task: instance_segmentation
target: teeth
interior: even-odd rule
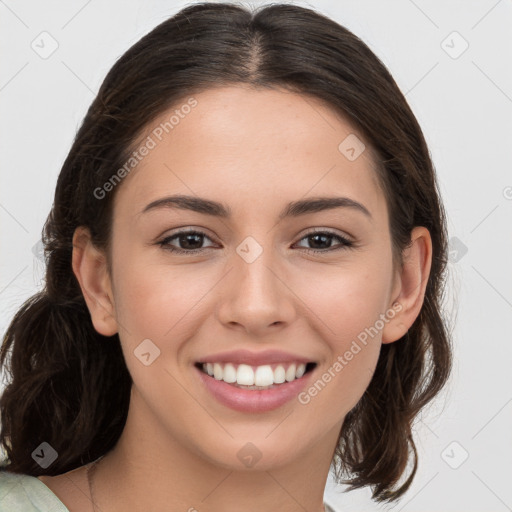
[[[236,382],[241,385],[249,385],[247,386],[255,385],[254,378],[254,372],[251,367],[247,365],[242,364],[238,366],[236,377]]]
[[[295,364],[292,364],[287,370],[285,376],[286,381],[288,381],[289,382],[294,380],[296,376],[296,368]]]
[[[229,364],[226,364],[222,373],[221,374],[220,378],[226,382],[229,383],[235,383],[237,380],[237,371],[232,364],[228,363]],[[221,369],[222,371],[222,366]]]
[[[222,368],[218,363],[214,363],[213,368],[214,378],[217,380],[221,380],[223,376],[223,372]]]
[[[274,371],[274,384],[279,384],[284,383],[286,379],[285,378],[286,373],[284,367],[280,365]]]
[[[254,367],[244,364],[240,364],[236,367],[230,363],[225,364],[219,363],[203,363],[202,368],[204,372],[218,380],[222,380],[227,383],[242,386],[250,386],[254,389],[260,387],[272,387],[277,384],[281,384],[285,382],[290,382],[303,376],[306,369],[306,365],[302,363],[297,365],[295,363],[289,364],[279,364],[273,369],[271,365],[265,365]]]
[[[272,368],[269,366],[260,366],[259,368],[258,366],[254,375],[254,385],[259,386],[269,386],[274,384],[274,374]]]

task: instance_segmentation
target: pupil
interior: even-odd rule
[[[310,241],[313,240],[313,246],[315,246],[317,239],[321,238],[325,240],[328,236],[320,234],[316,235],[314,235],[310,236]]]
[[[180,236],[180,245],[185,239],[185,248],[189,248],[193,249],[200,248],[200,247],[202,240],[202,235],[196,234],[186,234]],[[189,239],[194,238],[195,237],[196,239],[199,238],[199,247],[190,247],[189,244]],[[193,241],[192,244],[193,246]]]

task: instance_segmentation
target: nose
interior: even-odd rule
[[[269,330],[274,333],[276,328],[290,325],[296,316],[295,297],[287,282],[287,276],[283,267],[277,264],[276,259],[271,250],[264,250],[253,262],[246,261],[235,252],[231,269],[221,284],[219,305],[217,309],[217,315],[220,322],[227,328],[243,330],[256,337],[265,335]]]

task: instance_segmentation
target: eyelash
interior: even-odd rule
[[[156,243],[165,250],[175,253],[186,254],[199,254],[212,247],[206,247],[198,249],[192,249],[188,250],[174,247],[168,244],[170,241],[177,238],[182,235],[196,235],[203,236],[211,240],[206,234],[200,231],[192,230],[184,230],[171,235]],[[355,243],[340,235],[329,231],[319,231],[310,232],[300,239],[299,242],[311,236],[318,235],[327,235],[341,242],[336,248],[319,249],[301,248],[308,252],[317,254],[331,252],[343,249],[353,248],[355,247]]]

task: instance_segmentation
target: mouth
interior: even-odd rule
[[[317,366],[317,362],[310,362],[306,363],[298,362],[275,363],[271,364],[257,366],[240,363],[207,362],[197,362],[194,366],[200,371],[207,376],[218,381],[221,381],[234,387],[246,390],[265,390],[278,388],[294,381],[302,379],[306,375],[312,372]]]

